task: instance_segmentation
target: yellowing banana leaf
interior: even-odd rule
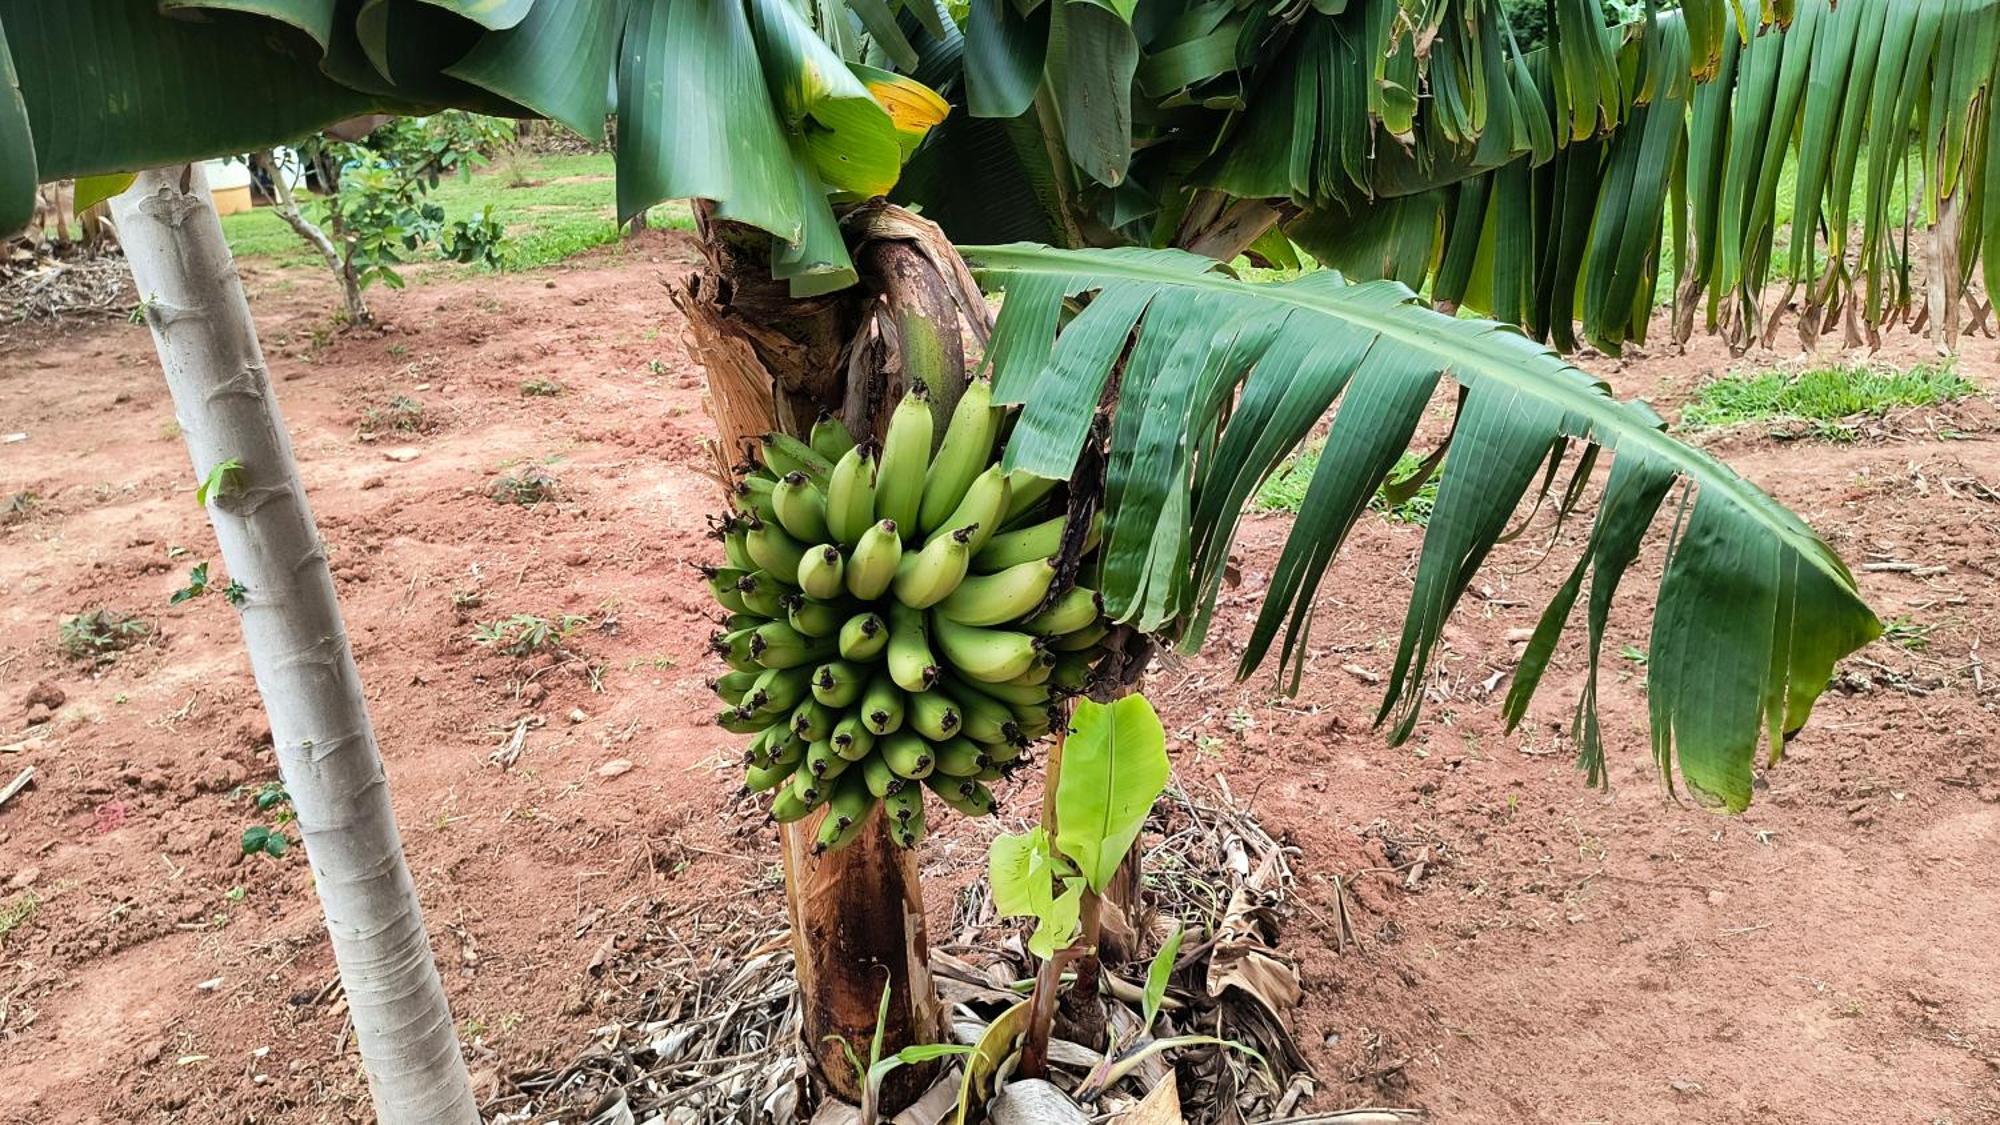
[[[107,175],[80,177],[75,180],[73,206],[75,211],[82,212],[98,203],[120,194],[130,187],[137,177],[137,173],[117,173]]]
[[[859,64],[851,64],[851,69],[864,83],[869,93],[888,114],[897,137],[903,159],[907,160],[935,127],[950,114],[951,104],[933,90],[919,82],[890,72]]]

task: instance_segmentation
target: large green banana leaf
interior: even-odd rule
[[[963,248],[982,282],[1006,293],[990,349],[996,400],[1023,405],[1005,456],[1008,467],[1068,478],[1090,436],[1093,411],[1115,370],[1119,379],[1107,457],[1101,590],[1110,616],[1196,647],[1204,637],[1242,508],[1257,487],[1337,403],[1324,449],[1242,658],[1247,676],[1276,644],[1296,687],[1317,589],[1328,563],[1410,441],[1442,377],[1459,387],[1457,416],[1382,712],[1398,740],[1412,733],[1427,669],[1446,619],[1527,494],[1548,497],[1572,453],[1574,468],[1557,507],[1565,514],[1581,501],[1601,449],[1613,455],[1588,544],[1528,645],[1505,708],[1510,723],[1521,718],[1587,577],[1589,677],[1574,725],[1583,765],[1601,778],[1603,751],[1595,714],[1595,678],[1609,601],[1662,502],[1677,494],[1674,535],[1654,611],[1648,686],[1655,756],[1668,779],[1673,767],[1700,798],[1736,810],[1748,803],[1759,736],[1768,735],[1773,759],[1806,719],[1835,662],[1880,632],[1838,557],[1796,516],[1718,461],[1665,435],[1659,418],[1510,328],[1436,313],[1396,281],[1348,282],[1329,269],[1280,284],[1246,284],[1213,261],[1170,249],[1074,251],[1013,244]]]
[[[778,238],[773,270],[801,296],[848,284],[855,278],[828,198],[878,196],[895,183],[902,160],[943,111],[945,103],[906,78],[849,64],[788,0],[62,0],[0,0],[0,229],[14,230],[31,211],[34,182],[234,154],[291,141],[342,119],[373,112],[418,113],[449,106],[517,116],[547,115],[587,135],[600,135],[617,89],[619,214],[625,218],[668,198],[714,200],[719,214],[758,226]]]

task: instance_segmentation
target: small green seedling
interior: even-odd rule
[[[292,842],[283,830],[284,826],[297,818],[289,796],[280,782],[272,781],[263,784],[251,798],[257,812],[270,818],[270,824],[253,824],[244,830],[241,840],[243,853],[247,855],[261,853],[274,858],[282,857],[288,850]]]
[[[555,649],[572,636],[589,625],[590,619],[583,615],[564,614],[553,620],[531,614],[516,614],[509,617],[475,626],[471,638],[475,644],[517,657]]]
[[[219,497],[235,490],[240,484],[240,476],[243,466],[240,461],[232,458],[220,462],[211,468],[198,485],[195,496],[198,505],[206,507],[212,497]]]
[[[503,475],[495,480],[489,493],[496,502],[530,506],[556,499],[558,492],[557,482],[554,475],[539,467],[529,466],[517,472]]]
[[[248,590],[240,582],[233,580],[220,587],[213,587],[208,574],[209,562],[203,561],[190,568],[188,583],[171,595],[169,605],[176,605],[203,596],[213,588],[231,605],[240,608],[245,602]]]
[[[71,660],[107,661],[117,652],[130,647],[152,634],[154,628],[144,619],[114,610],[101,608],[83,612],[63,619],[59,624],[58,645],[62,653]]]

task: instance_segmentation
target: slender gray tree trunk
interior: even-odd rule
[[[386,780],[320,539],[271,387],[247,304],[199,165],[183,165],[144,173],[112,206],[198,480],[230,461],[238,463],[208,495],[208,509],[228,575],[248,589],[240,609],[244,642],[269,717],[281,775],[296,812],[379,1119],[386,1125],[465,1125],[479,1118],[392,811]]]
[[[342,286],[345,306],[350,324],[365,325],[372,323],[372,315],[366,304],[356,273],[343,252],[322,229],[305,216],[284,176],[284,171],[272,150],[266,150],[252,157],[265,170],[271,181],[273,210],[305,241],[319,253]]]

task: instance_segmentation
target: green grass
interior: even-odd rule
[[[1681,428],[1694,431],[1760,421],[1797,420],[1813,423],[1822,437],[1850,441],[1854,433],[1840,422],[1857,416],[1878,417],[1892,409],[1932,405],[1976,394],[1979,388],[1958,374],[1952,364],[1922,365],[1905,371],[1857,366],[1829,366],[1794,372],[1775,370],[1729,375],[1704,384],[1681,414]]]
[[[445,208],[448,221],[470,217],[490,203],[496,219],[506,226],[507,243],[502,252],[504,270],[525,270],[553,264],[597,246],[616,243],[614,161],[609,153],[527,156],[511,163],[506,172],[529,183],[511,188],[499,167],[487,167],[466,180],[453,178],[442,181],[430,196]],[[285,268],[323,269],[319,257],[268,207],[222,218],[225,236],[237,258],[256,259]],[[692,217],[685,203],[675,202],[653,207],[648,216],[652,227],[691,229]],[[485,267],[439,264],[415,272],[413,279],[456,276],[483,271]],[[316,201],[301,201],[308,217],[318,221],[321,210]]]
[[[1370,502],[1370,507],[1391,521],[1426,527],[1434,507],[1442,466],[1409,496],[1394,501],[1387,493],[1413,476],[1422,463],[1422,458],[1406,450],[1392,469],[1384,486]],[[1323,440],[1315,440],[1286,460],[1266,480],[1253,499],[1254,510],[1299,513],[1323,447]]]

